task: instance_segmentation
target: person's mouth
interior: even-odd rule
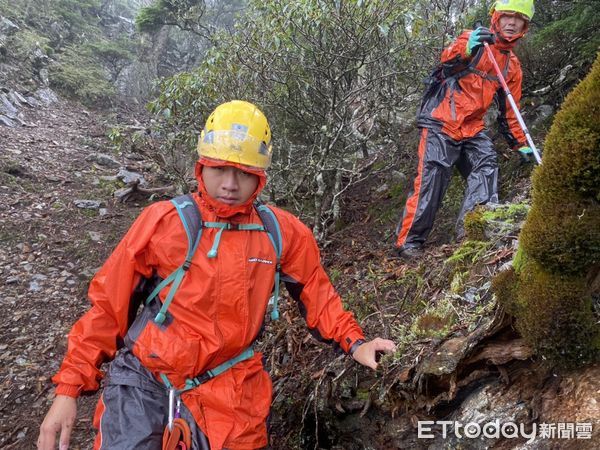
[[[227,197],[221,196],[217,199],[221,202],[229,205],[233,205],[237,203],[238,199],[235,197]]]

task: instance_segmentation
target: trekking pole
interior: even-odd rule
[[[493,65],[499,80],[513,110],[517,118],[518,122],[526,137],[528,143],[533,152],[535,159],[538,164],[541,164],[541,156],[535,145],[519,110],[502,73],[489,46],[488,42],[483,42],[487,54]],[[474,29],[482,26],[482,22],[478,20],[473,24]]]
[[[522,117],[501,71],[495,59],[492,51],[487,42],[483,43],[489,58],[494,66],[496,73],[509,102],[525,135],[529,145],[532,150],[537,163],[541,165],[541,157],[533,141],[525,123]]]

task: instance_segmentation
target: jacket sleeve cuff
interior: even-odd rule
[[[61,383],[57,385],[55,391],[55,395],[63,395],[74,398],[78,398],[80,396],[82,388],[81,386],[70,385]]]
[[[468,42],[467,42],[462,52],[462,55],[463,59],[470,59],[471,57],[472,56],[470,51],[469,48]]]
[[[351,357],[358,348],[360,346],[366,342],[364,339],[357,339],[350,347],[348,353]]]

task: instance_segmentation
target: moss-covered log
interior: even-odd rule
[[[519,264],[514,264],[514,273],[497,277],[494,286],[497,297],[517,319],[517,327],[527,341],[534,346],[541,356],[561,366],[575,366],[585,364],[599,357],[600,349],[600,332],[592,305],[593,290],[588,274],[600,264],[600,120],[600,55],[588,75],[568,96],[556,116],[546,141],[542,165],[536,169],[533,178],[533,198],[532,207],[520,235]]]

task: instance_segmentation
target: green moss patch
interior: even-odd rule
[[[493,288],[500,303],[516,317],[517,329],[543,358],[558,366],[567,367],[581,366],[598,359],[600,355],[600,332],[592,306],[591,287],[587,275],[600,261],[600,142],[600,59],[599,55],[590,73],[569,95],[555,118],[546,142],[542,165],[535,170],[533,181],[533,205],[520,235],[520,247],[513,263],[514,270],[498,274],[493,283]],[[475,220],[474,231],[483,219],[481,214]]]

